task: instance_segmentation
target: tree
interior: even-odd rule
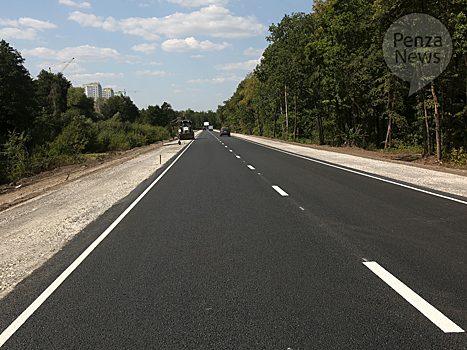
[[[165,101],[160,108],[158,105],[154,106],[148,106],[148,108],[142,110],[139,119],[138,117],[138,122],[142,124],[149,124],[155,126],[161,126],[165,127],[169,126],[171,121],[176,118],[176,113],[172,108],[170,104]]]
[[[0,143],[3,143],[6,139],[8,131],[15,131],[20,132],[29,130],[32,126],[34,118],[35,107],[34,94],[34,87],[32,79],[27,69],[23,66],[24,60],[18,51],[14,49],[3,39],[0,43]]]
[[[118,96],[114,96],[109,98],[106,102],[101,108],[101,112],[105,119],[109,119],[113,117],[117,112],[120,112],[123,121],[135,122],[139,116],[140,112],[138,108],[129,97]]]
[[[73,109],[79,111],[80,115],[84,115],[85,117],[89,118],[93,117],[94,113],[94,101],[92,97],[87,97],[85,94],[84,88],[78,87],[69,87],[67,94],[67,105],[68,109]]]
[[[56,118],[67,109],[67,96],[68,90],[71,86],[71,82],[64,77],[62,73],[55,74],[42,70],[35,81],[35,88],[37,101],[40,109],[45,109],[46,113]]]

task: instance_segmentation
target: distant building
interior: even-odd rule
[[[98,83],[84,84],[83,86],[85,90],[85,93],[87,97],[93,97],[95,100],[100,97],[104,97],[102,95],[102,88],[100,84],[101,83],[96,82]]]
[[[114,97],[114,92],[112,88],[106,88],[102,89],[102,97],[107,99],[111,97]]]
[[[114,96],[123,97],[124,95],[125,94],[121,91],[118,91],[114,93]]]

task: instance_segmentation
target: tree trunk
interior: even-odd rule
[[[322,121],[322,117],[320,116],[318,116],[317,119],[318,125],[319,141],[320,145],[324,145],[324,133]],[[318,111],[318,109],[315,102],[315,110]]]
[[[276,138],[276,128],[277,112],[277,103],[275,103],[274,111],[274,115],[273,132],[273,138]]]
[[[441,126],[439,113],[438,106],[438,99],[435,90],[434,83],[432,80],[431,85],[431,89],[433,97],[435,113],[434,116],[435,120],[436,132],[436,145],[437,147],[436,152],[437,158],[437,162],[441,162],[441,147],[442,149],[441,142]]]
[[[324,132],[323,128],[322,119],[321,117],[318,117],[318,123],[319,141],[320,145],[324,145],[325,143],[324,136]]]
[[[262,131],[260,124],[258,114],[256,113],[257,126],[258,126],[259,135],[262,136],[262,132],[261,129]]]
[[[288,111],[287,94],[287,88],[285,83],[285,105],[286,123],[286,140],[288,140],[289,136],[289,132],[288,115]]]
[[[467,73],[466,75],[466,99],[465,103],[466,105],[466,109],[465,113],[467,114]],[[467,51],[465,54],[464,52],[464,56],[466,69],[467,72]]]
[[[390,89],[388,92],[388,96],[387,109],[389,115],[388,126],[385,140],[385,144],[384,149],[391,148],[391,136],[392,118],[390,93]]]
[[[384,149],[390,148],[391,146],[391,129],[392,119],[392,115],[390,112],[389,116],[387,132],[386,136]]]
[[[379,115],[377,112],[374,116],[374,141],[377,148],[381,147],[380,146],[380,141],[379,124]]]
[[[427,155],[431,155],[432,153],[431,138],[429,125],[428,118],[428,114],[426,105],[425,94],[425,90],[423,87],[422,91],[423,103],[424,117],[425,123],[424,127],[426,134],[426,139],[425,156]]]
[[[294,135],[293,140],[295,143],[296,139],[297,122],[297,97],[295,94],[295,108],[294,125]]]

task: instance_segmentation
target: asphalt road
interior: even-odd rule
[[[467,260],[467,209],[466,205],[290,155],[235,138],[204,131],[153,186],[100,243],[5,342],[2,349],[355,349],[467,349]],[[79,235],[70,245],[0,302],[2,331],[12,324],[40,293],[148,187],[148,181]]]

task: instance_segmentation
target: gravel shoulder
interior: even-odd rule
[[[440,165],[436,165],[433,160],[420,158],[411,162],[399,160],[393,158],[400,158],[400,155],[390,155],[372,151],[367,151],[355,148],[334,148],[295,144],[251,136],[237,134],[238,137],[261,143],[265,145],[338,165],[345,167],[414,185],[457,196],[464,197],[467,201],[467,170],[452,168],[448,168]],[[412,155],[411,158],[417,158]]]
[[[49,259],[78,233],[133,190],[143,181],[153,174],[181,150],[188,141],[184,141],[180,147],[177,143],[164,146],[160,143],[123,153],[101,162],[63,168],[47,174],[41,174],[38,179],[26,179],[18,182],[22,187],[0,194],[0,205],[6,209],[0,212],[0,294],[0,299],[6,295],[23,279]]]
[[[17,284],[54,255],[77,234],[120,200],[125,197],[143,181],[148,178],[181,150],[188,141],[184,141],[180,147],[176,142],[165,146],[161,143],[144,147],[82,165],[66,167],[31,178],[23,180],[9,186],[0,186],[0,239],[2,243],[0,247],[0,299],[12,291]],[[386,158],[377,152],[366,152],[356,149],[334,149],[288,143],[258,137],[237,134],[233,135],[277,148],[339,165],[467,198],[467,170],[449,169],[438,166],[416,163],[410,163]]]

